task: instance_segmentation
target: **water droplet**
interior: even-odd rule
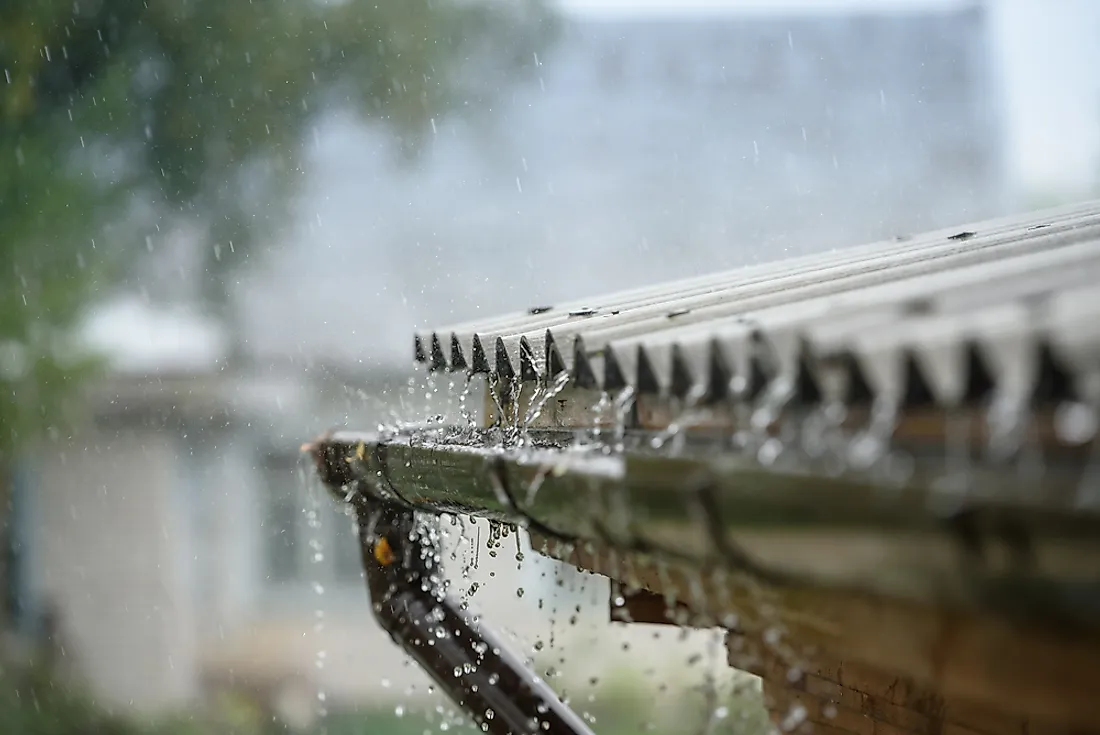
[[[806,708],[800,704],[794,704],[791,708],[780,724],[780,729],[785,732],[790,732],[799,727],[806,719],[808,714]]]
[[[783,449],[783,443],[777,438],[771,437],[765,440],[758,451],[757,458],[762,465],[769,466],[774,464],[782,453]]]
[[[1074,402],[1064,402],[1057,407],[1054,416],[1054,426],[1056,434],[1061,441],[1073,445],[1081,445],[1093,439],[1097,432],[1098,424],[1097,412],[1085,404]]]

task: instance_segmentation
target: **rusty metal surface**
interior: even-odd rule
[[[1100,293],[1093,287],[1100,273],[1100,202],[1091,203],[945,230],[903,240],[846,249],[825,255],[787,260],[560,306],[424,332],[416,336],[416,357],[433,369],[482,373],[507,382],[546,381],[564,371],[570,374],[574,387],[674,397],[698,403],[735,399],[828,403],[950,407],[995,397],[1006,403],[1100,401]]]

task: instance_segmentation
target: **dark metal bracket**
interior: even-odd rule
[[[591,731],[580,718],[561,701],[550,686],[528,669],[496,633],[470,618],[444,591],[438,542],[432,520],[420,516],[399,501],[380,497],[360,481],[350,500],[356,512],[366,582],[375,618],[392,639],[432,677],[436,684],[486,732],[495,735],[520,735],[524,733],[546,733],[550,735],[591,735]]]

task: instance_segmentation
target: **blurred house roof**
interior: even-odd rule
[[[109,374],[91,386],[92,412],[98,421],[139,423],[146,426],[178,425],[182,422],[260,422],[277,433],[296,434],[304,430],[320,431],[342,418],[341,406],[327,407],[318,404],[318,394],[333,395],[333,387],[362,383],[363,371],[354,372],[316,360],[267,359],[261,364],[229,360],[230,344],[225,328],[215,320],[185,305],[162,306],[131,295],[123,295],[97,305],[78,328],[78,339],[82,346],[107,359]],[[370,387],[383,383],[388,390],[402,381],[404,376],[373,373]]]
[[[239,290],[251,346],[260,354],[318,355],[352,365],[409,364],[415,327],[467,319],[897,235],[999,214],[1003,208],[1002,145],[984,13],[978,5],[902,14],[725,15],[706,18],[574,18],[557,45],[540,59],[539,74],[481,120],[439,120],[429,151],[412,169],[395,167],[382,137],[337,117],[318,131],[311,184],[299,211],[301,224]]]
[[[143,375],[167,370],[173,372],[205,372],[213,370],[225,359],[228,343],[224,329],[215,321],[204,316],[195,309],[186,305],[156,306],[137,296],[127,294],[105,301],[89,312],[78,329],[78,338],[84,346],[103,356],[113,372],[119,375]]]

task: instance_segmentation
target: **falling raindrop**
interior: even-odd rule
[[[780,724],[780,729],[784,732],[791,732],[800,726],[807,718],[808,714],[806,708],[800,704],[795,704],[789,710],[783,719]]]
[[[1056,435],[1061,442],[1076,446],[1082,445],[1094,439],[1097,433],[1098,423],[1097,412],[1086,404],[1075,402],[1064,402],[1057,407],[1054,416],[1054,427]]]

